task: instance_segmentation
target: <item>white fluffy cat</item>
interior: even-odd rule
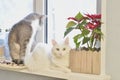
[[[52,65],[51,68],[55,70],[59,70],[65,72],[70,72],[72,71],[68,68],[69,66],[69,53],[71,48],[70,48],[69,44],[69,40],[67,37],[63,44],[59,44],[54,40],[52,40],[53,47],[52,48],[51,61]]]
[[[72,71],[68,68],[69,66],[69,52],[71,48],[70,48],[69,44],[69,40],[67,37],[63,44],[59,44],[54,40],[52,40],[52,41],[53,46],[51,50],[50,47],[46,44],[38,43],[34,49],[30,54],[25,56],[25,64],[28,68],[30,71],[38,71],[36,72],[43,71],[53,69],[53,70],[57,70],[65,72],[70,72]]]

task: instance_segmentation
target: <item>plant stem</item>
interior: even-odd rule
[[[95,46],[97,41],[98,40],[94,39],[95,42],[93,48],[95,48]]]

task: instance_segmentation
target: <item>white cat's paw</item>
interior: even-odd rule
[[[64,70],[65,73],[71,73],[71,70],[69,69]]]
[[[50,66],[50,69],[54,70],[55,68],[56,67]]]

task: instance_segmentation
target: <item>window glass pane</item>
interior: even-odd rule
[[[8,32],[5,31],[8,30],[12,27],[12,26],[23,18],[30,13],[33,12],[33,0],[0,0],[0,46],[5,45],[5,56],[10,56],[6,53],[8,53],[7,50],[8,52],[7,42],[7,38]]]
[[[65,27],[68,21],[67,18],[70,17],[74,16],[80,11],[82,13],[91,13],[89,14],[95,13],[97,12],[97,8],[96,3],[97,0],[74,0],[75,1],[71,0],[67,1],[68,0],[48,0],[48,42],[51,43],[51,39],[56,39],[58,41],[62,39],[63,39],[64,35]],[[70,39],[71,37],[70,41],[71,45],[74,46],[73,39],[72,39],[73,37],[72,36],[76,33],[78,32],[76,31],[74,32],[72,32],[70,37],[69,35]]]
[[[28,14],[32,12],[33,12],[33,0],[0,0],[0,28],[9,28],[18,21]]]

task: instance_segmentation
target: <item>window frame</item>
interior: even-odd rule
[[[47,7],[47,0],[32,0],[34,1],[33,4],[33,12],[34,12],[38,13],[42,15],[47,15]],[[38,35],[38,40],[36,41],[41,42],[47,43],[48,33],[47,34],[48,30],[47,26],[48,28],[47,24],[48,20],[47,21],[47,16],[46,17],[46,19],[45,17],[44,23],[42,27],[42,31],[41,29],[39,33],[38,31],[39,37]]]

